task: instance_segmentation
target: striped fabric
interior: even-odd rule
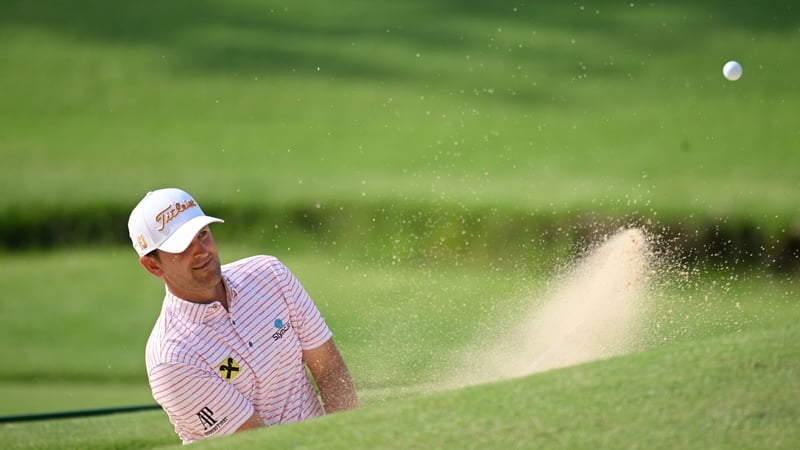
[[[153,397],[164,408],[182,441],[188,443],[205,438],[233,433],[256,411],[267,425],[303,420],[320,415],[323,410],[302,362],[302,351],[318,347],[331,338],[331,333],[320,313],[300,283],[280,261],[270,256],[255,256],[222,266],[222,273],[228,296],[229,312],[218,303],[199,304],[181,300],[167,291],[160,315],[146,345],[146,364]]]

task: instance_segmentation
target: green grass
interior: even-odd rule
[[[651,296],[650,331],[640,342],[643,352],[612,360],[536,375],[526,379],[448,392],[428,392],[426,388],[453,370],[452,359],[466,341],[480,340],[487,329],[487,321],[509,324],[539,300],[534,293],[554,276],[543,272],[503,270],[489,272],[477,266],[365,264],[361,261],[310,252],[287,252],[282,256],[318,301],[349,363],[364,405],[363,410],[296,426],[312,428],[308,431],[280,427],[239,438],[245,449],[267,443],[336,448],[403,448],[420,445],[473,448],[495,442],[505,447],[560,446],[583,448],[595,445],[660,447],[729,448],[742,441],[746,447],[788,448],[798,424],[796,367],[798,327],[797,282],[789,277],[734,273],[699,272],[683,277],[673,268],[657,283]],[[152,403],[144,374],[143,345],[162,298],[161,285],[136,265],[134,253],[127,248],[19,255],[0,259],[0,271],[8,288],[8,300],[0,305],[0,326],[4,343],[0,355],[8,363],[1,371],[2,416],[147,404]],[[2,425],[1,448],[149,448],[177,442],[165,415],[156,412]],[[222,255],[241,256],[244,249],[222,245]],[[239,445],[226,439],[217,445]],[[36,280],[48,273],[46,284]]]
[[[785,202],[797,192],[798,135],[794,121],[800,65],[795,60],[797,11],[777,0],[751,13],[745,3],[626,4],[602,1],[584,5],[522,5],[512,2],[383,2],[366,8],[356,3],[310,3],[303,6],[244,1],[167,7],[157,2],[140,2],[133,7],[86,1],[66,10],[57,2],[40,2],[34,10],[22,2],[5,2],[0,57],[5,63],[0,82],[9,87],[0,106],[1,183],[3,208],[36,208],[61,202],[131,204],[148,188],[180,184],[212,204],[420,201],[476,205],[508,204],[540,211],[585,209],[660,214],[691,211],[702,216],[745,216],[761,221],[797,219],[797,211]],[[722,79],[721,66],[728,59],[739,58],[746,71],[736,84]]]
[[[752,328],[741,332],[667,346],[655,350],[493,384],[369,404],[356,411],[199,443],[198,448],[262,448],[266,446],[290,446],[294,448],[412,448],[421,446],[439,448],[530,448],[547,447],[570,448],[793,448],[800,436],[800,409],[797,404],[800,387],[796,376],[800,354],[795,343],[800,336],[795,317],[770,328]],[[179,448],[173,436],[161,411],[84,419],[3,425],[3,448]]]
[[[7,1],[0,4],[0,180],[2,225],[46,224],[47,229],[100,226],[104,211],[128,210],[148,189],[169,185],[185,187],[207,208],[232,213],[218,235],[224,261],[262,252],[280,256],[298,275],[321,307],[351,368],[364,405],[357,411],[203,443],[198,447],[405,448],[793,448],[800,439],[797,277],[753,265],[746,271],[722,265],[666,274],[651,300],[648,330],[639,353],[505,382],[450,391],[424,392],[428,382],[447,374],[449,358],[466,341],[480,340],[490,324],[510,322],[538,299],[534,293],[555,275],[584,236],[571,218],[642,217],[654,228],[685,223],[689,239],[703,223],[752,223],[764,234],[763,257],[796,234],[800,133],[797,128],[799,15],[791,1],[721,1],[542,3],[467,0],[279,3],[247,0],[191,2]],[[143,346],[159,309],[164,287],[138,266],[131,248],[88,246],[42,253],[0,252],[0,340],[0,416],[152,403],[144,371]],[[177,448],[177,440],[163,412],[141,413],[0,425],[1,448]],[[722,79],[721,66],[731,58],[744,64],[744,78],[734,83]]]
[[[203,443],[200,448],[256,447],[266,445],[314,448],[573,448],[793,448],[799,436],[800,410],[796,402],[800,387],[795,375],[798,369],[797,326],[787,325],[773,330],[761,330],[678,345],[637,355],[550,372],[513,381],[401,400],[361,410],[350,414]]]

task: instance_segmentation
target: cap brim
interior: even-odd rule
[[[207,216],[198,216],[181,225],[174,233],[157,248],[168,253],[180,253],[187,249],[199,231],[204,227],[211,223],[223,223],[223,219]]]

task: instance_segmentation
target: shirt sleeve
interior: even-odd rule
[[[232,434],[252,416],[254,409],[250,402],[233,386],[214,373],[190,365],[179,363],[166,363],[155,367],[149,372],[150,383],[154,399],[159,403],[166,412],[177,433],[185,444],[214,436],[220,436]]]
[[[314,302],[299,281],[285,265],[279,263],[277,270],[282,290],[293,318],[293,324],[303,350],[309,350],[319,347],[331,338],[332,333]]]

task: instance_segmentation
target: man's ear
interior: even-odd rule
[[[139,258],[139,263],[150,273],[156,277],[161,278],[163,274],[163,270],[161,269],[160,264],[156,259],[151,256],[146,255]]]

